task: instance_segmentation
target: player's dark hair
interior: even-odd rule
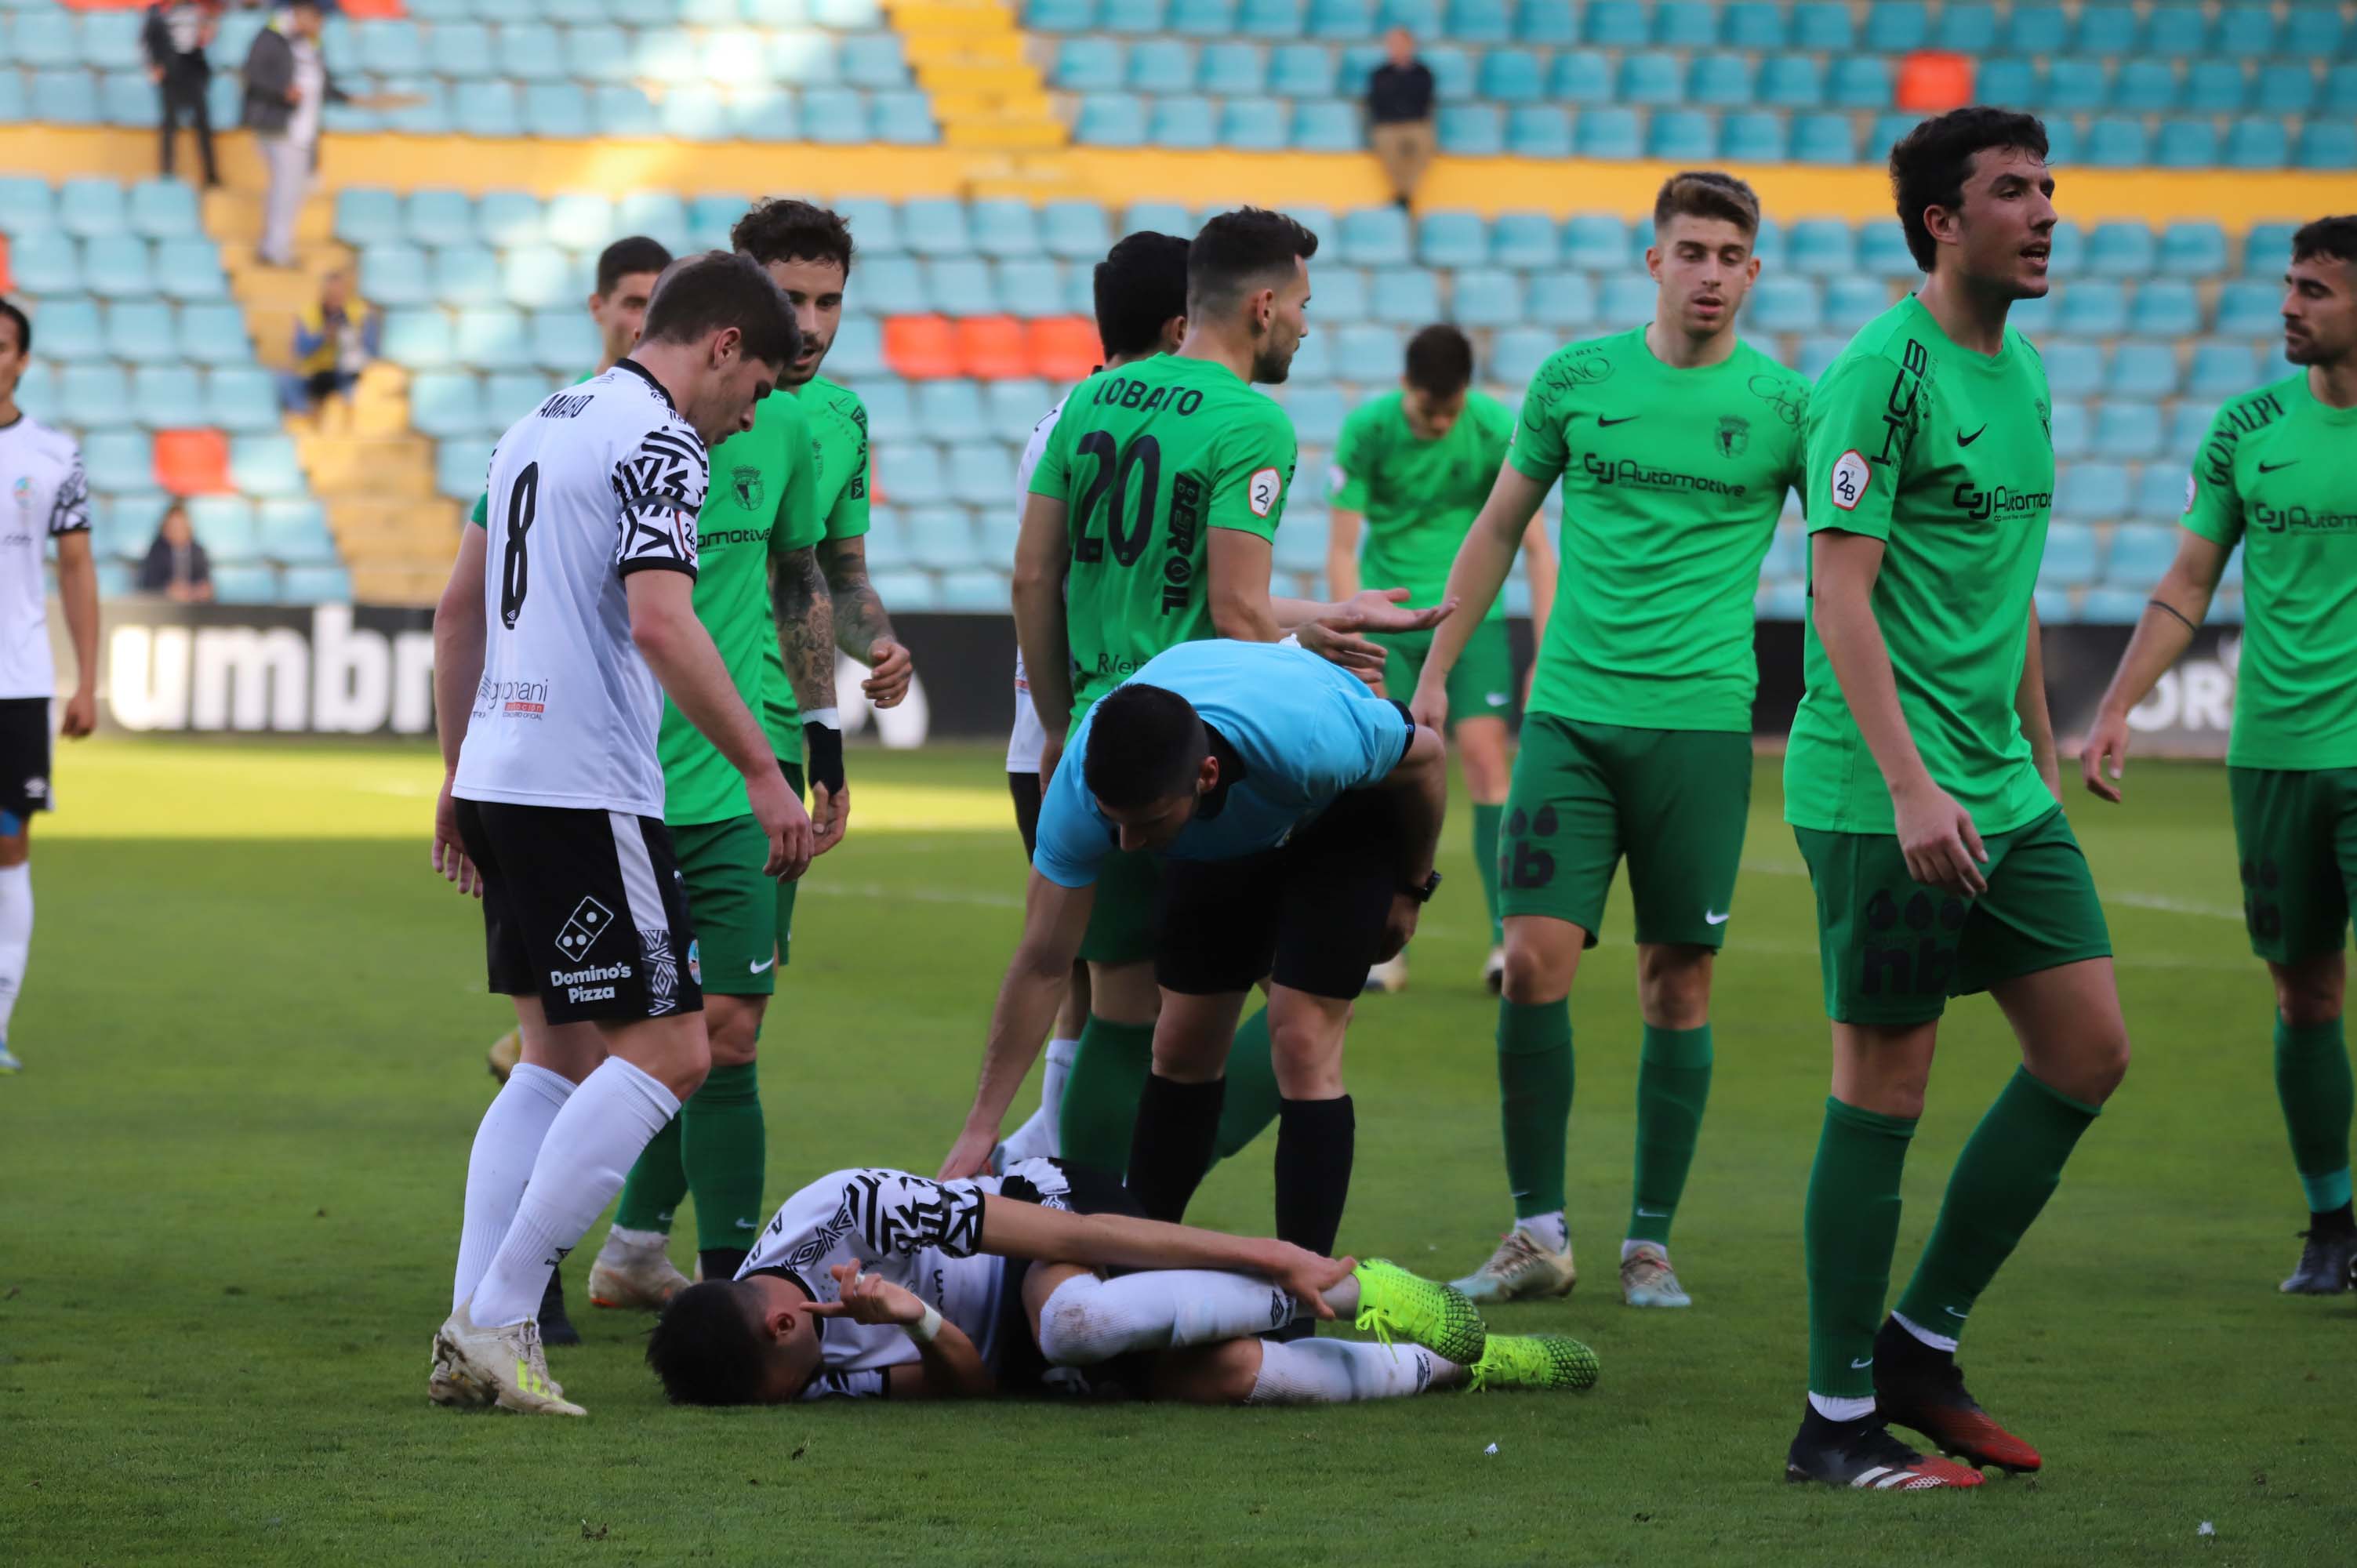
[[[1474,361],[1471,342],[1460,329],[1443,323],[1422,328],[1409,341],[1405,353],[1405,378],[1410,385],[1436,399],[1454,398],[1470,384]]]
[[[1116,688],[1094,707],[1082,779],[1091,794],[1103,806],[1123,810],[1141,808],[1190,791],[1208,749],[1208,735],[1195,709],[1184,697],[1166,688],[1133,682]]]
[[[730,246],[763,264],[803,261],[837,263],[847,281],[856,248],[848,221],[833,210],[796,199],[771,199],[756,204],[730,229]]]
[[[1745,180],[1720,171],[1683,171],[1669,177],[1660,188],[1652,214],[1656,230],[1674,217],[1683,216],[1726,220],[1755,237],[1760,227],[1760,207],[1757,194]]]
[[[1923,218],[1926,209],[1935,206],[1953,211],[1962,207],[1964,188],[1978,153],[2016,148],[2045,160],[2050,147],[2043,122],[2028,113],[1984,105],[1963,107],[1923,121],[1891,146],[1888,169],[1910,252],[1924,274],[1932,273],[1938,249]]]
[[[659,279],[646,316],[641,337],[647,342],[693,343],[714,332],[734,327],[743,335],[744,352],[751,359],[777,366],[791,363],[799,354],[800,336],[792,306],[771,279],[751,257],[726,252],[710,252],[674,263]]]
[[[612,242],[600,253],[596,273],[596,292],[601,296],[612,294],[622,277],[642,273],[662,274],[674,261],[671,252],[658,241],[643,235],[632,235]]]
[[[649,1336],[645,1356],[673,1403],[705,1405],[755,1403],[759,1392],[763,1343],[741,1289],[735,1282],[707,1281],[683,1288],[662,1312]]]
[[[21,355],[28,354],[33,341],[31,322],[27,314],[14,303],[0,298],[0,316],[13,322],[16,326],[17,352]]]
[[[2292,261],[2302,262],[2322,256],[2357,266],[2357,214],[2324,217],[2306,224],[2296,232],[2292,241]]]
[[[1187,313],[1190,243],[1185,238],[1143,230],[1121,237],[1093,270],[1094,311],[1098,332],[1106,359],[1140,355],[1155,348],[1168,321]]]
[[[1250,287],[1268,286],[1291,271],[1296,260],[1314,257],[1319,245],[1317,235],[1285,213],[1246,206],[1218,216],[1206,222],[1189,244],[1188,261],[1188,314],[1193,317],[1230,304]]]

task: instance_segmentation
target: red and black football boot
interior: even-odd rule
[[[1884,1419],[1920,1433],[1941,1453],[1960,1456],[1977,1466],[1996,1466],[2010,1473],[2037,1472],[2043,1463],[2037,1450],[1992,1419],[1967,1391],[1961,1370],[1952,1355],[1924,1344],[1894,1319],[1887,1320],[1875,1340],[1874,1372],[1878,1410]]]
[[[1985,1484],[1980,1472],[1943,1458],[1919,1453],[1893,1434],[1878,1413],[1851,1422],[1835,1422],[1811,1407],[1807,1409],[1800,1430],[1788,1451],[1786,1478],[1790,1482],[1813,1482],[1852,1488],[1893,1491],[1973,1487]]]

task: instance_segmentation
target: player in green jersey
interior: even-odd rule
[[[2130,734],[2129,714],[2189,646],[2237,544],[2244,553],[2244,614],[2228,764],[2248,935],[2275,983],[2274,1060],[2276,1085],[2311,1222],[2299,1262],[2282,1292],[2332,1294],[2350,1287],[2357,1253],[2357,1220],[2352,1220],[2350,1141],[2355,1087],[2343,1036],[2346,946],[2352,890],[2357,888],[2357,215],[2312,221],[2294,236],[2282,311],[2292,375],[2228,403],[2215,418],[2189,478],[2180,546],[2122,658],[2083,753],[2083,779],[2097,796],[2115,802]]]
[[[1488,496],[1512,437],[1514,415],[1494,398],[1470,387],[1474,360],[1470,342],[1454,327],[1435,324],[1419,331],[1408,343],[1401,388],[1360,405],[1344,422],[1332,456],[1328,592],[1345,598],[1360,585],[1361,525],[1366,574],[1372,581],[1407,585],[1412,606],[1439,604],[1458,547]],[[1483,980],[1494,993],[1501,983],[1504,961],[1498,903],[1496,843],[1512,760],[1509,716],[1515,683],[1501,599],[1492,603],[1451,676],[1449,737],[1471,799],[1473,847],[1493,937]],[[1402,700],[1412,694],[1434,635],[1423,632],[1376,636],[1388,653],[1383,689]],[[1544,642],[1546,610],[1555,592],[1555,558],[1543,524],[1534,516],[1522,543],[1529,562],[1535,634]],[[1368,989],[1395,993],[1406,983],[1405,952],[1376,967]]]
[[[1708,1006],[1714,960],[1730,915],[1749,794],[1758,574],[1789,490],[1799,481],[1804,383],[1737,335],[1737,317],[1758,272],[1759,202],[1749,186],[1722,173],[1674,175],[1658,192],[1648,265],[1659,289],[1649,327],[1565,347],[1534,378],[1495,488],[1458,553],[1448,585],[1461,606],[1437,633],[1411,703],[1421,723],[1436,724],[1459,705],[1453,680],[1550,485],[1563,483],[1563,574],[1534,672],[1499,856],[1506,958],[1496,1032],[1503,1139],[1514,1219],[1491,1259],[1458,1285],[1484,1301],[1566,1293],[1577,1280],[1566,1214],[1565,1145],[1575,1075],[1568,999],[1586,947],[1597,941],[1610,881],[1625,854],[1633,895],[1641,1023],[1636,1170],[1620,1271],[1624,1301],[1636,1306],[1686,1306],[1666,1248],[1705,1110],[1714,1057]]]
[[[1214,637],[1274,643],[1286,636],[1373,681],[1385,657],[1361,631],[1421,629],[1441,612],[1402,608],[1405,589],[1365,592],[1343,606],[1271,597],[1271,547],[1297,457],[1290,419],[1252,385],[1282,383],[1304,334],[1317,237],[1285,215],[1249,208],[1211,220],[1189,246],[1186,333],[1176,353],[1152,355],[1093,375],[1068,396],[1034,470],[1018,541],[1014,596],[1019,643],[1045,737],[1041,779],[1052,775],[1069,724],[1151,657],[1179,643]],[[1101,874],[1081,955],[1091,961],[1091,1013],[1067,1083],[1060,1128],[1063,1156],[1135,1171],[1130,1150],[1193,1166],[1171,1188],[1200,1178],[1200,1151],[1214,1148],[1243,996],[1185,994],[1156,984],[1157,868],[1148,853],[1116,854]],[[1319,1171],[1315,1195],[1281,1176],[1280,1213],[1295,1198],[1300,1244],[1331,1235],[1346,1189],[1353,1122],[1339,1064],[1350,1001],[1289,993],[1299,1004],[1272,1003],[1270,1026],[1279,1100],[1279,1171]],[[976,1100],[942,1174],[960,1177],[982,1169],[1055,1008],[1037,1019],[1009,1000],[1018,982],[1011,972],[995,1015]]]
[[[1785,809],[1814,884],[1833,1079],[1804,1209],[1810,1329],[1807,1406],[1786,1460],[1789,1479],[1889,1490],[1979,1485],[1981,1472],[1915,1452],[1885,1423],[1913,1427],[1941,1451],[2018,1471],[2040,1467],[2038,1451],[1991,1419],[1967,1392],[1953,1355],[1973,1306],[2054,1191],[2068,1156],[2125,1074],[2129,1052],[2103,908],[2061,805],[2033,596],[2047,533],[2054,475],[2048,382],[2038,353],[2006,319],[2013,300],[2044,296],[2055,214],[2044,126],[2027,114],[1975,106],[1923,122],[1893,147],[1889,160],[1902,226],[1924,285],[1860,330],[1818,383],[1808,404],[1805,504],[1813,551],[1804,692],[1786,754]],[[2017,1035],[2023,1061],[1964,1148],[1915,1274],[1889,1318],[1882,1316],[1900,1219],[1901,1176],[1948,998],[1987,990]]]

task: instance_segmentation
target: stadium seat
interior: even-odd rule
[[[550,199],[544,209],[543,225],[547,242],[569,251],[594,255],[615,238],[619,227],[612,201],[603,195],[575,191],[559,194]]]
[[[1792,8],[1792,45],[1801,49],[1837,55],[1852,49],[1856,40],[1849,5],[1841,0],[1802,0]]]
[[[2154,145],[2153,163],[2159,167],[2173,169],[2209,168],[2219,163],[2219,144],[2215,129],[2206,121],[2173,117],[2163,121]]]
[[[1689,69],[1684,96],[1686,102],[1710,107],[1736,109],[1749,104],[1755,100],[1754,70],[1749,59],[1740,55],[1714,53],[1695,56]]]
[[[2251,389],[2259,383],[2259,369],[2256,356],[2246,343],[2211,340],[2195,344],[2184,387],[2187,396],[2213,405]]]
[[[1103,31],[1120,34],[1140,35],[1161,31],[1166,8],[1164,0],[1101,0],[1096,26]]]
[[[1527,305],[1530,321],[1539,326],[1565,333],[1585,329],[1598,323],[1598,303],[1595,287],[1586,274],[1549,271],[1533,275]]]
[[[202,495],[188,502],[188,521],[199,541],[217,560],[238,563],[255,560],[262,554],[253,501],[243,495]]]
[[[1824,69],[1819,61],[1808,56],[1783,55],[1768,58],[1762,64],[1757,79],[1757,101],[1764,105],[1785,108],[1815,108],[1824,100]]]
[[[1847,117],[1837,113],[1805,113],[1793,118],[1791,155],[1794,162],[1827,165],[1846,165],[1855,161],[1857,154],[1856,134]]]
[[[1446,36],[1466,42],[1490,44],[1505,42],[1512,37],[1514,0],[1452,0],[1448,8]]]
[[[2318,93],[2318,82],[2311,65],[2305,60],[2279,62],[2260,67],[2254,86],[2254,101],[2271,114],[2306,114],[2313,108]]]
[[[2107,71],[2102,60],[2066,57],[2048,62],[2040,102],[2048,111],[2087,112],[2105,107],[2108,90]]]
[[[519,110],[523,133],[532,136],[554,139],[586,140],[594,134],[597,123],[589,93],[577,82],[566,81],[534,81],[525,85]]]
[[[908,251],[921,257],[962,256],[973,252],[974,245],[964,203],[960,199],[920,197],[908,199],[901,207],[902,226]]]
[[[1210,99],[1188,93],[1155,99],[1147,132],[1147,141],[1156,147],[1183,150],[1209,149],[1217,144],[1217,114]]]
[[[1493,378],[1512,387],[1524,386],[1560,345],[1560,339],[1549,333],[1532,328],[1517,328],[1499,332],[1493,341],[1489,371]]]
[[[2150,144],[2141,122],[2130,116],[2104,115],[2091,122],[2080,161],[2090,166],[2110,168],[2137,168],[2150,162]]]
[[[1033,428],[1055,403],[1061,389],[1051,389],[1048,382],[1036,378],[1016,378],[982,385],[981,392],[985,408],[985,430],[990,436],[1019,447],[1028,441]]]
[[[1490,245],[1484,220],[1477,213],[1456,210],[1427,212],[1417,220],[1415,233],[1415,259],[1426,265],[1457,268],[1482,266],[1490,260]]]
[[[1437,275],[1427,268],[1401,266],[1378,272],[1374,280],[1372,315],[1375,320],[1408,328],[1419,328],[1437,320],[1442,316]]]
[[[106,312],[105,351],[114,359],[144,365],[180,360],[174,336],[171,306],[157,300],[124,300],[111,304]]]
[[[1878,56],[1839,58],[1835,60],[1828,89],[1829,102],[1839,108],[1879,110],[1889,107],[1893,99],[1893,84],[1889,62]]]
[[[255,435],[240,436],[231,443],[230,476],[236,491],[250,497],[300,496],[307,489],[294,441],[284,435]]]
[[[184,496],[226,492],[231,488],[229,474],[229,444],[222,433],[210,427],[158,430],[154,436],[154,478],[159,488],[172,494]]]
[[[954,361],[952,372],[986,380],[1015,378],[1031,373],[1031,362],[1028,355],[1027,329],[1045,323],[1025,323],[1005,315],[962,317],[954,322],[952,331]],[[1092,329],[1090,368],[1093,368],[1097,356]]]
[[[107,355],[107,322],[95,303],[85,297],[62,297],[45,302],[38,311],[31,313],[36,323],[36,344],[43,358],[68,362]]]
[[[118,238],[131,231],[123,186],[112,179],[77,178],[65,181],[58,189],[55,214],[56,225],[67,233],[82,240]]]
[[[102,298],[138,298],[156,292],[150,243],[124,233],[113,237],[89,240],[82,247],[82,285],[91,293]]]
[[[1437,112],[1437,142],[1441,150],[1454,156],[1478,157],[1498,156],[1506,151],[1504,111],[1495,104],[1479,103],[1443,103]]]
[[[1658,109],[1651,114],[1646,134],[1646,156],[1653,159],[1683,165],[1707,162],[1716,157],[1717,149],[1717,124],[1715,117],[1700,110]]]
[[[2039,70],[2031,59],[2010,56],[1982,59],[1975,73],[1975,94],[1981,101],[2007,107],[2020,108],[2043,102]]]
[[[1195,90],[1196,53],[1192,46],[1176,40],[1151,38],[1140,41],[1130,48],[1120,85],[1133,91],[1161,94],[1187,93]]]
[[[2055,456],[2067,461],[2084,456],[2090,448],[2092,438],[2092,423],[2083,403],[2074,400],[2055,402],[2050,412],[2050,431]]]
[[[1790,47],[1791,36],[1782,6],[1770,0],[1736,0],[1722,7],[1722,42],[1725,47],[1757,52],[1779,50]]]
[[[2126,292],[2118,284],[2104,279],[2089,278],[2055,291],[2060,302],[2051,307],[2050,328],[2078,338],[2104,338],[2118,336],[2127,328],[2128,305]]]
[[[1561,254],[1561,236],[1555,220],[1546,214],[1533,212],[1509,212],[1501,214],[1495,222],[1491,238],[1491,258],[1496,264],[1521,270],[1534,270],[1555,266]]]
[[[1868,7],[1864,42],[1867,49],[1880,55],[1896,55],[1924,48],[1930,40],[1931,30],[1929,8],[1919,0],[1878,0]],[[1963,7],[1943,7],[1943,11]]]
[[[2239,62],[2213,59],[2196,59],[2187,69],[2181,94],[2183,108],[2192,113],[2211,115],[2237,113],[2244,108],[2248,96],[2248,83],[2244,68]]]
[[[2060,340],[2041,345],[2041,355],[2047,370],[2050,389],[2056,399],[2091,397],[2100,390],[2103,373],[2102,351],[2092,345],[2068,340]]]
[[[888,499],[894,506],[903,508],[936,505],[948,499],[947,485],[937,447],[923,441],[878,445],[874,456],[873,486],[879,499]]]
[[[1784,115],[1750,110],[1726,114],[1720,126],[1720,156],[1734,163],[1781,163],[1786,160],[1789,132]]]
[[[425,246],[445,246],[474,243],[479,236],[473,201],[466,193],[455,189],[431,188],[414,191],[404,204],[402,238]]]
[[[2272,282],[2278,278],[2290,255],[2291,243],[2298,224],[2270,220],[2251,225],[2244,237],[2242,270],[2245,275],[2265,278]]]
[[[957,444],[949,450],[948,478],[952,498],[967,506],[998,508],[1005,505],[1007,497],[1013,493],[1016,463],[1009,448],[995,441],[974,441]]]
[[[522,313],[503,306],[463,309],[456,313],[452,351],[459,362],[488,371],[529,369],[535,360]]]
[[[1166,21],[1169,30],[1184,36],[1202,38],[1224,38],[1235,31],[1237,5],[1236,0],[1173,0]]]
[[[2088,236],[2087,264],[2089,271],[2100,276],[2128,277],[2147,275],[2155,269],[2158,251],[2150,231],[2138,221],[2111,221],[2099,224]]]
[[[2129,491],[2126,468],[2116,464],[2089,461],[2073,463],[2061,471],[2054,516],[2078,521],[2100,521],[2125,514]]]
[[[1585,110],[1577,117],[1576,145],[1579,156],[1608,161],[1631,161],[1642,156],[1643,149],[1639,117],[1632,110],[1609,107]],[[1544,115],[1550,121],[1562,116],[1562,111],[1546,108],[1527,108],[1514,112],[1509,142],[1517,153],[1531,156],[1560,156],[1564,155],[1551,150],[1548,138],[1523,134],[1521,128],[1527,115],[1534,124]]]
[[[2285,166],[2289,159],[2288,140],[2282,121],[2255,115],[2235,119],[2229,131],[2223,155],[2225,166],[2236,168],[2274,170]]]
[[[1648,105],[1666,105],[1681,102],[1684,93],[1683,70],[1677,57],[1665,52],[1640,52],[1622,57],[1619,75],[1617,97],[1620,102]]]
[[[2327,113],[2341,116],[2357,116],[2357,62],[2333,66],[2327,74],[2324,96],[2324,109]]]
[[[1485,52],[1480,72],[1480,91],[1481,97],[1504,103],[1536,103],[1545,97],[1545,70],[1538,54],[1525,49],[1508,48]]]
[[[2147,459],[2159,456],[2164,445],[2164,430],[2159,408],[2151,402],[2127,402],[2115,399],[2104,403],[2096,413],[2092,447],[2096,456],[2112,461]]]
[[[2302,128],[2295,158],[2298,168],[2318,171],[2340,171],[2357,168],[2357,126],[2341,121],[2311,120]]]
[[[1112,240],[1104,209],[1092,201],[1068,199],[1049,202],[1039,211],[1041,234],[1045,249],[1050,254],[1064,260],[1101,260]]]
[[[1107,93],[1092,93],[1082,98],[1073,129],[1074,141],[1082,145],[1124,147],[1142,145],[1146,140],[1148,106],[1143,99]]]
[[[1364,144],[1358,106],[1352,102],[1330,100],[1304,102],[1296,108],[1291,134],[1292,146],[1306,151],[1338,153],[1358,151]]]
[[[446,245],[434,252],[431,271],[436,302],[458,306],[490,306],[501,303],[504,294],[497,258],[488,247],[472,244]]]
[[[2082,523],[2057,521],[2050,525],[2039,575],[2040,585],[2073,588],[2091,585],[2099,575],[2100,546],[2094,531]]]
[[[1334,250],[1334,259],[1356,266],[1384,267],[1405,266],[1411,254],[1411,232],[1407,214],[1395,207],[1360,209],[1342,217]]]
[[[1775,333],[1808,333],[1816,330],[1821,318],[1822,306],[1816,284],[1805,277],[1764,276],[1750,293],[1748,307],[1749,324],[1756,331]]]
[[[2124,59],[2113,80],[2108,101],[2112,109],[2133,113],[2152,113],[2165,112],[2176,106],[2179,91],[2176,71],[2168,62],[2147,59]]]
[[[923,263],[924,291],[928,309],[954,317],[995,314],[1003,308],[988,265],[976,256],[962,255],[932,259]]]
[[[577,306],[533,312],[528,327],[532,362],[544,371],[560,374],[577,373],[583,369],[595,364],[603,349],[595,327]]]
[[[1340,87],[1336,55],[1320,46],[1290,42],[1275,47],[1269,57],[1268,90],[1273,95],[1300,98],[1323,98],[1334,95]]]
[[[1314,280],[1314,307],[1327,320],[1340,323],[1355,322],[1369,318],[1373,311],[1367,274],[1355,267],[1338,265],[1318,269]]]
[[[1829,280],[1824,297],[1824,317],[1826,328],[1836,332],[1855,332],[1888,308],[1892,302],[1890,292],[1881,281],[1852,275]]]
[[[234,305],[217,303],[185,305],[178,313],[177,339],[181,354],[200,365],[224,366],[252,363],[253,352],[242,312]]]
[[[1457,272],[1452,286],[1450,318],[1460,326],[1471,328],[1505,328],[1526,319],[1520,275],[1501,269],[1466,268]]]
[[[330,563],[288,563],[280,573],[276,602],[293,604],[344,603],[352,600],[353,591],[350,573],[343,566]]]
[[[1797,272],[1809,275],[1825,277],[1850,274],[1858,266],[1849,224],[1838,220],[1805,220],[1793,224],[1789,236],[1789,252],[1784,263]]]
[[[2195,336],[2201,329],[2201,304],[2192,283],[2180,279],[2148,279],[2138,287],[2126,330],[2134,336],[2175,341]]]

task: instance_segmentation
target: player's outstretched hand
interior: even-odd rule
[[[2101,712],[2084,742],[2081,758],[2083,782],[2088,790],[2107,802],[2119,803],[2123,798],[2121,785],[2131,736],[2126,714]]]
[[[1968,811],[1927,778],[1921,786],[1894,795],[1895,827],[1910,875],[1915,882],[1970,898],[1986,891],[1987,883],[1981,868],[1989,856]]]
[[[1295,634],[1304,648],[1333,662],[1372,687],[1380,682],[1385,667],[1387,650],[1353,630],[1354,622],[1347,616],[1324,618],[1301,625]]]
[[[811,813],[814,833],[813,858],[822,855],[842,842],[847,832],[850,806],[847,781],[841,789],[830,791],[823,785],[813,785],[811,798]]]
[[[835,1264],[829,1271],[838,1285],[838,1302],[813,1302],[808,1310],[814,1316],[823,1317],[845,1317],[863,1324],[901,1326],[913,1325],[924,1319],[925,1304],[912,1293],[878,1276],[862,1273],[856,1263]]]
[[[1354,1258],[1333,1259],[1280,1240],[1269,1240],[1264,1244],[1269,1251],[1257,1272],[1307,1306],[1320,1319],[1332,1319],[1337,1314],[1324,1299],[1323,1292],[1340,1283],[1358,1266]]]
[[[811,820],[802,802],[787,784],[774,761],[748,779],[748,806],[770,843],[770,854],[764,870],[768,875],[787,880],[798,879],[807,868],[814,852],[814,834]]]
[[[963,1131],[937,1173],[936,1179],[944,1181],[963,1179],[985,1173],[997,1140],[995,1129],[977,1130],[970,1127]]]
[[[874,660],[870,674],[862,682],[862,691],[873,706],[885,710],[898,705],[908,694],[913,673],[913,661],[909,650],[896,639],[879,637],[872,641],[869,652]]]
[[[1411,592],[1404,586],[1385,589],[1364,588],[1342,603],[1351,625],[1359,629],[1383,632],[1399,632],[1426,629],[1436,626],[1454,609],[1458,600],[1447,598],[1438,606],[1409,609],[1405,603]]]
[[[94,733],[96,725],[96,705],[94,691],[81,689],[75,692],[64,705],[61,716],[60,732],[63,738],[73,739],[85,738]]]
[[[447,778],[438,797],[436,810],[432,861],[434,868],[463,894],[470,894],[479,899],[484,895],[480,875],[466,853],[457,824],[450,780]]]

